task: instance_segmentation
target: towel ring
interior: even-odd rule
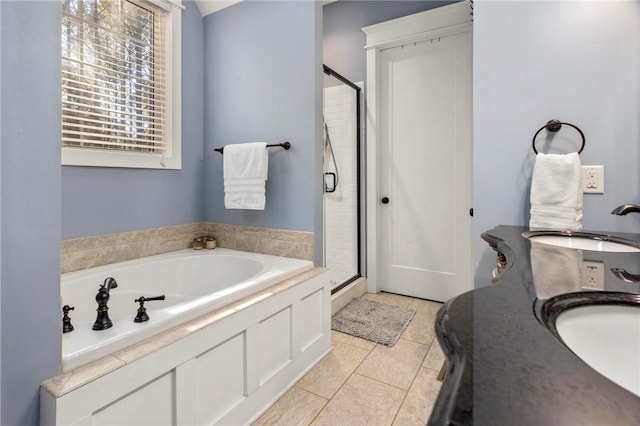
[[[566,125],[571,127],[575,129],[580,135],[582,139],[582,144],[578,152],[579,155],[583,150],[585,146],[585,137],[583,132],[576,126],[570,123],[564,122],[559,121],[554,119],[549,121],[535,133],[532,142],[532,147],[535,154],[538,154],[535,144],[536,138],[541,131],[545,129],[550,132],[556,133],[561,129],[562,125]]]

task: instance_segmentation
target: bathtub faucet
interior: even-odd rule
[[[108,315],[108,308],[107,304],[110,297],[110,289],[118,287],[116,280],[109,276],[100,287],[95,299],[98,304],[96,321],[94,323],[92,329],[95,330],[104,330],[110,328],[113,324]]]
[[[625,204],[619,206],[614,209],[611,213],[617,215],[625,215],[629,213],[640,213],[640,206],[632,204]]]

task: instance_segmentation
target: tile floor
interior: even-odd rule
[[[423,300],[386,293],[367,294],[362,297],[383,303],[414,308],[416,314],[396,344],[391,348],[345,334],[332,331],[332,352],[328,354],[257,420],[253,425],[329,425],[333,426],[348,425],[425,425],[441,385],[436,378],[444,360],[444,356],[435,338],[434,329],[435,314],[442,304]]]

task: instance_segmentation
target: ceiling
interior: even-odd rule
[[[210,14],[240,2],[241,0],[194,0],[198,8],[203,16],[206,16]],[[333,2],[338,0],[324,0],[321,2],[325,5]]]
[[[234,5],[242,0],[194,0],[203,17],[222,9]]]

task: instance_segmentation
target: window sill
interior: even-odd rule
[[[159,169],[180,170],[182,167],[180,153],[169,156],[155,154],[91,150],[76,148],[63,147],[61,151],[61,165],[66,166],[112,167],[121,168],[136,168]]]

